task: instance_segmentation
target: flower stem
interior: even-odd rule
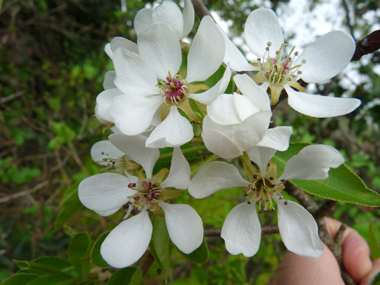
[[[203,121],[203,119],[206,115],[206,111],[205,113],[201,106],[199,102],[195,100],[192,100],[196,109],[197,112],[198,110],[198,112],[197,116],[199,114],[201,120],[199,121]]]
[[[201,164],[197,166],[193,169],[192,168],[191,174],[191,178],[204,166],[215,159],[218,156],[214,154],[212,155],[211,155]]]

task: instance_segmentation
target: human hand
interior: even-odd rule
[[[270,280],[269,284],[274,285],[279,284],[284,285],[288,284],[297,285],[310,285],[331,284],[333,285],[344,284],[337,261],[330,249],[325,244],[325,250],[321,257],[317,259],[299,256],[291,252],[287,251],[275,274]],[[345,268],[358,285],[369,285],[374,277],[380,270],[380,258],[373,261],[370,260],[370,250],[367,243],[354,229],[347,227],[343,234],[342,243],[342,260]],[[329,218],[325,218],[327,228],[330,234],[334,237],[342,222]]]

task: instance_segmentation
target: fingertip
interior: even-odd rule
[[[375,276],[379,274],[380,272],[380,257],[372,262],[372,268],[370,272],[365,276],[360,284],[361,285],[370,285],[372,282]]]

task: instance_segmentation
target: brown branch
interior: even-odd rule
[[[279,229],[277,225],[266,225],[262,226],[262,235],[267,235],[277,233],[279,233]],[[221,229],[219,228],[206,228],[204,231],[204,235],[210,237],[220,237],[221,233]]]
[[[288,181],[286,181],[285,186],[285,191],[289,194],[297,199],[303,207],[307,210],[312,214],[316,212],[318,210],[318,206],[316,202],[307,194],[303,191]]]
[[[202,0],[192,0],[192,1],[194,8],[195,12],[199,18],[200,19],[207,15],[211,16],[214,20],[215,22],[215,20],[212,16],[209,10],[207,9]]]
[[[376,30],[369,35],[358,41],[356,41],[356,49],[351,61],[356,61],[360,60],[362,56],[367,54],[372,53],[379,49],[380,49],[380,30]]]

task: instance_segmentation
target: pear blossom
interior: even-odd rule
[[[264,90],[253,82],[253,81],[247,74],[233,76],[238,89],[243,94],[223,94],[217,97],[211,104],[207,106],[207,114],[203,121],[203,129],[202,136],[204,143],[208,150],[225,159],[232,158],[242,155],[243,152],[255,146],[264,146],[283,151],[287,149],[289,145],[289,140],[292,133],[292,128],[284,126],[268,129],[270,121],[272,115],[269,98]]]
[[[184,3],[183,14],[177,4],[173,1],[169,0],[165,0],[162,4],[157,6],[153,9],[147,8],[141,9],[136,15],[134,21],[134,27],[137,37],[143,31],[144,31],[152,25],[158,23],[163,23],[167,25],[175,34],[179,40],[183,39],[191,32],[194,22],[194,8],[191,0],[185,0]]]
[[[151,126],[155,126],[146,143],[147,147],[158,148],[179,146],[191,140],[194,135],[192,126],[188,119],[179,113],[179,110],[183,111],[191,121],[198,121],[197,117],[190,107],[189,99],[193,99],[204,104],[209,104],[226,89],[230,78],[230,71],[227,67],[221,80],[211,88],[201,93],[194,93],[205,88],[203,84],[194,84],[194,82],[204,81],[214,73],[221,65],[224,54],[224,42],[223,37],[210,17],[204,17],[192,44],[188,55],[186,76],[179,71],[182,62],[181,47],[176,35],[164,23],[157,23],[152,25],[147,29],[139,33],[138,42],[138,54],[120,46],[114,51],[113,58],[116,74],[114,83],[117,88],[108,89],[99,94],[97,99],[98,111],[100,117],[115,124],[118,129],[123,133],[130,136],[140,134],[145,131]]]
[[[313,95],[302,92],[303,88],[297,83],[297,78],[309,83],[316,83],[325,81],[335,76],[345,68],[350,61],[355,51],[355,43],[352,37],[344,32],[338,30],[332,31],[323,36],[310,45],[301,53],[297,51],[295,46],[286,54],[284,39],[281,27],[275,13],[269,9],[258,9],[251,12],[247,19],[244,30],[244,37],[249,48],[253,54],[257,56],[257,62],[250,65],[242,54],[225,35],[226,47],[226,53],[224,61],[230,63],[232,69],[239,71],[254,70],[258,71],[253,77],[254,81],[262,86],[270,95],[272,106],[278,102],[281,91],[285,89],[290,107],[303,114],[319,118],[334,117],[349,113],[356,109],[361,103],[360,99],[348,98],[340,98],[318,95]]]
[[[249,200],[234,207],[227,216],[222,228],[221,236],[225,241],[226,249],[232,254],[242,254],[247,257],[255,255],[259,248],[261,236],[261,228],[255,206],[258,202],[260,214],[263,210],[275,210],[273,200],[277,203],[278,226],[283,241],[288,250],[302,256],[318,258],[323,252],[324,247],[318,236],[318,230],[316,222],[310,213],[297,203],[290,201],[284,201],[282,194],[285,180],[292,179],[314,180],[327,178],[329,169],[339,167],[344,161],[342,155],[334,148],[324,145],[311,145],[304,148],[288,161],[282,174],[277,179],[277,169],[275,164],[270,161],[277,150],[263,147],[254,147],[247,151],[247,157],[245,157],[244,165],[249,175],[248,180],[243,178],[236,167],[224,162],[212,162],[206,165],[193,177],[188,188],[190,195],[196,198],[203,198],[211,195],[219,190],[234,187],[243,187],[244,194]],[[257,165],[259,169],[255,168],[252,162]]]
[[[174,244],[184,253],[189,254],[201,245],[203,238],[203,223],[196,211],[188,205],[180,204],[170,204],[166,202],[181,195],[182,191],[177,189],[187,189],[190,179],[190,166],[179,148],[174,148],[170,171],[163,169],[153,176],[153,168],[160,154],[158,149],[150,149],[145,147],[146,137],[140,135],[128,137],[122,134],[114,134],[109,137],[110,142],[123,153],[142,166],[145,171],[145,178],[140,170],[138,177],[131,175],[125,171],[125,176],[118,173],[103,173],[92,176],[82,181],[79,185],[78,192],[79,198],[84,206],[103,216],[107,216],[117,212],[124,204],[128,205],[128,211],[124,220],[114,229],[110,233],[101,245],[100,252],[105,261],[113,267],[120,268],[129,266],[138,260],[144,253],[149,245],[153,228],[148,212],[152,212],[157,215],[165,218],[169,235]],[[138,209],[140,213],[128,219],[132,209]]]

